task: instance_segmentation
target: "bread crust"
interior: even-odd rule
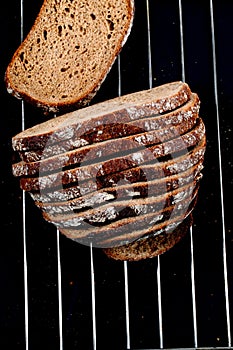
[[[75,205],[70,212],[56,213],[52,213],[45,210],[42,214],[45,219],[59,227],[82,227],[82,223],[86,220],[91,224],[96,225],[100,224],[101,225],[130,216],[135,216],[152,212],[156,212],[181,200],[193,196],[193,192],[196,192],[197,184],[199,185],[199,177],[186,185],[178,187],[177,189],[169,191],[165,191],[159,195],[153,192],[153,188],[151,188],[149,195],[143,198],[118,198],[114,201],[109,203],[103,203],[99,206],[90,209],[88,208],[84,211],[75,210]]]
[[[64,214],[80,211],[86,208],[94,207],[97,208],[98,206],[115,200],[135,198],[145,198],[153,194],[153,196],[161,194],[165,191],[169,192],[187,184],[192,182],[194,179],[198,179],[202,178],[201,171],[203,168],[202,160],[194,166],[185,171],[175,175],[149,181],[145,181],[119,184],[111,182],[112,187],[103,187],[97,190],[96,190],[95,186],[91,187],[94,182],[90,181],[90,188],[88,189],[89,184],[84,184],[87,188],[84,195],[81,195],[82,190],[80,187],[80,196],[67,201],[51,202],[44,202],[35,200],[35,204],[42,210],[48,214],[51,219],[51,215]]]
[[[84,181],[88,179],[107,175],[115,172],[119,170],[124,170],[129,168],[138,166],[147,162],[149,162],[161,157],[182,151],[188,152],[188,148],[197,145],[205,135],[205,129],[203,121],[199,117],[199,123],[197,123],[196,127],[187,133],[177,138],[158,145],[152,146],[137,152],[132,153],[124,156],[120,155],[107,161],[105,160],[98,163],[93,163],[79,167],[66,170],[37,177],[20,177],[20,185],[22,189],[26,191],[39,190],[43,191],[45,189],[68,184],[72,182]]]
[[[46,188],[44,191],[40,192],[31,191],[30,194],[35,201],[39,201],[45,203],[49,203],[53,201],[65,201],[74,199],[87,194],[93,191],[112,186],[116,186],[122,179],[131,184],[143,181],[153,178],[160,178],[172,176],[179,176],[180,173],[186,171],[199,163],[203,163],[206,144],[205,138],[203,138],[201,142],[190,150],[188,154],[178,156],[173,159],[165,160],[159,165],[158,163],[154,164],[143,164],[143,170],[139,167],[132,168],[116,172],[116,173],[96,178],[94,182],[93,179],[84,182],[72,183],[66,187],[59,189],[60,188],[54,189]]]
[[[76,140],[85,134],[92,132],[97,128],[104,127],[120,123],[127,123],[147,117],[158,115],[157,122],[157,129],[169,125],[171,116],[168,115],[168,120],[163,116],[159,115],[172,111],[181,106],[191,98],[192,93],[188,85],[180,81],[169,83],[151,89],[137,92],[122,96],[87,107],[49,120],[19,133],[12,138],[12,148],[16,151],[22,151],[43,149],[59,142],[74,138]],[[177,124],[177,117],[173,120]]]
[[[185,237],[188,231],[191,226],[193,221],[192,214],[190,214],[185,220],[180,222],[180,223],[175,229],[170,232],[163,231],[157,234],[151,235],[145,238],[141,238],[133,242],[123,246],[117,246],[110,248],[103,248],[103,252],[110,258],[115,260],[124,261],[138,261],[150,258],[153,258],[166,252],[172,248]]]
[[[102,227],[85,229],[69,228],[60,227],[59,231],[67,237],[77,242],[85,245],[89,245],[92,243],[93,247],[104,248],[111,248],[123,246],[131,243],[141,238],[150,236],[151,235],[157,235],[165,231],[167,232],[172,231],[177,227],[179,223],[186,219],[190,215],[194,209],[197,201],[197,195],[191,200],[185,200],[178,205],[171,205],[156,213],[146,213],[148,214],[133,217],[129,217],[109,224]]]
[[[140,119],[133,120],[126,123],[127,119],[124,115],[117,113],[117,123],[115,117],[110,115],[104,123],[94,126],[93,129],[86,130],[84,134],[80,134],[80,126],[78,129],[79,131],[70,139],[51,144],[47,143],[43,149],[18,152],[20,157],[25,162],[34,162],[46,159],[62,153],[65,153],[84,146],[90,145],[108,140],[112,140],[142,133],[154,131],[154,135],[158,140],[154,142],[163,142],[171,138],[183,133],[190,128],[192,128],[199,112],[200,102],[197,94],[193,93],[191,96],[190,100],[180,107],[168,113]]]
[[[140,130],[140,133],[120,138],[115,138],[118,133],[116,129],[111,139],[109,134],[107,141],[98,142],[90,145],[81,147],[76,149],[59,154],[55,153],[55,155],[51,157],[43,157],[41,160],[33,162],[26,162],[22,161],[12,165],[12,172],[14,176],[24,176],[47,173],[66,168],[75,163],[79,167],[86,158],[90,161],[97,161],[99,158],[112,156],[116,153],[116,156],[121,153],[123,154],[127,151],[131,150],[134,152],[142,147],[165,143],[165,142],[181,136],[190,130],[194,127],[199,113],[195,113],[186,121],[174,127],[170,127],[162,129],[147,131],[147,132]],[[123,124],[122,128],[124,128]]]

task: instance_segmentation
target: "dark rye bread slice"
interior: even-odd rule
[[[176,136],[180,133],[183,133],[194,125],[195,120],[198,115],[200,107],[200,102],[197,94],[193,93],[190,98],[185,104],[171,112],[141,119],[130,121],[126,123],[126,119],[123,115],[120,122],[107,124],[105,123],[94,127],[91,131],[86,132],[80,136],[80,134],[70,139],[56,143],[51,145],[47,143],[44,149],[38,150],[32,150],[19,152],[19,155],[22,160],[26,162],[34,162],[76,149],[85,146],[95,143],[131,135],[139,134],[145,132],[149,132],[153,130],[157,131],[155,134],[159,142],[163,142],[168,139]]]
[[[151,213],[134,217],[130,217],[110,223],[110,224],[100,227],[91,227],[88,229],[81,230],[76,228],[60,228],[59,231],[67,237],[79,243],[86,245],[92,244],[93,247],[104,248],[111,248],[117,246],[121,246],[132,242],[147,235],[163,232],[165,229],[169,230],[173,229],[190,214],[191,214],[194,209],[197,202],[197,194],[192,200],[188,199],[181,202],[177,205],[173,205],[164,209],[157,213]]]
[[[188,119],[187,121],[176,126],[170,127],[164,129],[154,130],[146,132],[144,131],[137,134],[115,139],[111,139],[106,141],[96,143],[76,149],[60,154],[56,154],[51,157],[28,163],[23,161],[12,164],[12,171],[14,176],[25,176],[38,174],[40,171],[40,174],[52,172],[66,168],[74,164],[80,165],[86,161],[97,161],[98,158],[107,157],[120,153],[124,154],[130,151],[134,151],[140,148],[165,142],[177,138],[191,130],[195,125],[198,114],[194,114],[193,118]]]
[[[24,40],[14,54],[6,70],[5,79],[7,90],[17,98],[21,98],[41,108],[46,112],[58,112],[84,106],[93,98],[105,78],[126,41],[131,30],[134,16],[134,0],[120,0],[104,1],[84,0],[80,1],[76,0],[68,1],[44,0],[43,4],[33,26]]]
[[[166,156],[172,156],[172,154],[183,151],[188,154],[188,148],[197,145],[205,136],[205,127],[201,118],[199,117],[195,127],[187,133],[167,142],[146,148],[130,154],[122,156],[122,154],[115,158],[102,161],[103,162],[92,163],[85,166],[69,169],[55,173],[37,177],[20,177],[20,185],[23,190],[28,191],[42,190],[62,186],[73,182],[82,181],[100,176],[104,176],[118,171],[128,169],[132,167],[140,166],[142,164],[153,160],[156,158],[160,158]]]
[[[30,194],[35,201],[48,204],[54,201],[58,201],[61,202],[71,200],[88,194],[94,191],[111,187],[115,187],[119,185],[119,182],[123,181],[129,183],[134,183],[146,181],[153,179],[167,177],[175,175],[176,176],[183,172],[200,163],[203,163],[206,144],[205,136],[198,145],[193,147],[187,154],[181,155],[171,159],[165,160],[161,163],[155,162],[157,163],[144,164],[143,167],[137,167],[115,172],[114,174],[110,174],[106,176],[84,181],[85,182],[73,183],[65,188],[57,189],[46,188],[41,192],[30,192]],[[167,182],[167,187],[169,188],[169,182]]]
[[[145,181],[130,183],[126,182],[126,181],[113,187],[107,187],[93,192],[91,191],[87,194],[71,200],[62,202],[51,202],[47,203],[35,201],[36,206],[47,213],[50,217],[50,218],[58,214],[65,214],[75,212],[93,207],[96,208],[100,205],[115,200],[120,200],[132,198],[144,198],[152,196],[157,196],[165,192],[166,193],[184,186],[193,181],[199,180],[202,176],[201,171],[203,168],[202,160],[199,163],[185,171],[178,174],[150,181]]]
[[[44,219],[54,224],[59,228],[71,228],[73,227],[81,230],[86,228],[89,229],[89,226],[102,226],[125,218],[139,216],[151,213],[158,214],[168,207],[179,204],[183,199],[192,199],[196,195],[199,184],[199,180],[195,180],[190,183],[177,189],[157,195],[153,195],[153,191],[149,197],[143,198],[116,199],[115,201],[101,205],[95,208],[80,211],[76,212],[75,210],[68,213],[56,214],[52,214],[45,211],[42,212]]]
[[[103,248],[103,252],[110,258],[115,260],[126,261],[139,261],[141,260],[155,257],[164,253],[175,246],[186,235],[189,230],[191,226],[193,221],[191,213],[187,218],[179,223],[173,230],[169,231],[164,230],[158,233],[156,231],[146,237],[143,237],[128,244],[121,246],[117,246],[110,248]]]
[[[14,151],[23,151],[41,149],[56,143],[73,138],[77,139],[84,134],[88,132],[92,132],[101,125],[123,123],[127,123],[133,120],[141,119],[144,117],[152,116],[176,109],[190,99],[192,93],[188,85],[180,81],[169,83],[151,89],[137,92],[122,96],[71,112],[49,120],[27,129],[12,137],[12,147]]]

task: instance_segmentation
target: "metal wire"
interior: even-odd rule
[[[125,302],[126,320],[126,345],[127,349],[130,349],[130,335],[129,318],[129,300],[128,283],[128,268],[127,261],[124,261],[124,271],[125,289]]]
[[[28,272],[27,253],[26,234],[26,218],[25,199],[25,193],[23,190],[22,205],[23,225],[23,250],[24,270],[24,301],[25,307],[24,305],[25,325],[25,340],[26,350],[30,349],[29,348],[29,336],[28,317]]]
[[[228,346],[231,347],[231,327],[230,322],[229,299],[228,279],[227,260],[226,243],[225,220],[224,200],[223,185],[222,165],[221,146],[221,138],[220,129],[219,110],[218,95],[217,72],[216,57],[215,36],[214,15],[213,2],[214,1],[210,0],[210,13],[211,23],[212,45],[213,72],[214,82],[214,90],[216,113],[217,130],[218,140],[218,150],[219,172],[219,181],[221,200],[222,229],[223,245],[223,270],[224,276],[225,298],[226,315],[227,323]]]
[[[128,266],[127,261],[124,261],[124,278],[125,298],[125,315],[126,335],[126,348],[129,349],[130,349],[130,330],[129,311],[129,304],[128,277]],[[121,65],[120,54],[119,54],[117,59],[118,75],[118,96],[121,96]]]
[[[61,267],[60,246],[60,234],[58,229],[57,232],[57,263],[58,281],[58,301],[59,319],[59,349],[62,350],[63,350],[63,322],[62,303],[62,286]]]
[[[197,324],[196,307],[196,303],[195,282],[195,277],[194,256],[193,235],[193,229],[194,228],[190,227],[190,244],[191,264],[191,283],[192,301],[193,321],[194,341],[194,345],[196,349],[198,345],[197,332]],[[182,81],[185,81],[185,68],[184,47],[184,38],[183,25],[182,0],[179,0],[179,12],[180,32],[180,38],[181,58],[182,77]]]
[[[24,306],[25,328],[25,349],[28,350],[29,348],[29,328],[28,321],[29,323],[28,316],[28,270],[27,253],[26,232],[26,208],[25,193],[23,190],[22,197],[22,214],[23,224],[22,222],[23,228],[22,226],[23,234],[23,250],[24,272]],[[23,37],[24,24],[23,11],[23,0],[21,0],[20,3],[20,39],[22,43]],[[22,101],[21,104],[21,124],[22,132],[25,128],[25,118],[24,101]]]
[[[160,256],[158,256],[157,259],[157,287],[158,307],[158,312],[159,326],[160,344],[160,348],[163,348],[163,327],[162,306],[162,302],[161,281],[161,277],[160,260]],[[153,84],[152,62],[151,46],[150,19],[150,15],[149,0],[146,1],[147,21],[147,30],[148,50],[148,70],[149,84],[149,88],[152,88]]]
[[[90,247],[90,251],[91,269],[91,279],[92,305],[92,318],[93,336],[93,350],[96,350],[97,343],[96,324],[96,308],[95,289],[95,277],[94,268],[93,251],[93,247],[91,242]]]

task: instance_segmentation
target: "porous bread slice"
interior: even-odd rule
[[[95,208],[79,211],[77,212],[74,210],[69,213],[53,214],[43,211],[42,213],[45,220],[54,224],[59,228],[70,228],[74,227],[81,230],[90,226],[97,226],[98,231],[98,226],[102,226],[128,217],[133,217],[153,213],[159,214],[164,211],[164,209],[180,202],[185,199],[189,199],[191,200],[197,191],[199,184],[199,180],[194,180],[190,183],[168,192],[164,191],[165,192],[159,195],[154,195],[152,191],[149,196],[145,198],[141,198],[117,199],[115,201],[105,204],[103,204]]]
[[[71,112],[39,124],[25,130],[19,133],[12,138],[12,146],[14,151],[22,151],[40,149],[61,141],[67,140],[73,137],[76,139],[89,131],[94,131],[96,127],[102,125],[120,123],[127,123],[131,121],[173,110],[182,105],[190,99],[192,93],[187,83],[178,81],[165,84],[148,90],[140,91],[115,98]]]
[[[126,229],[121,229],[117,232],[113,231],[107,238],[103,236],[102,244],[102,248],[121,246],[129,243],[139,239],[143,237],[148,237],[152,234],[155,235],[159,234],[164,231],[168,232],[174,230],[180,222],[189,216],[193,211],[197,202],[197,196],[195,196],[192,201],[188,200],[180,203],[179,206],[172,206],[165,209],[163,214],[159,217],[150,217],[150,224],[149,226],[143,225],[145,223],[140,221],[139,222],[135,221],[132,226],[132,230],[126,232]],[[147,221],[147,216],[143,220]],[[155,222],[154,227],[151,223]]]
[[[157,144],[161,144],[167,141],[177,138],[191,130],[195,125],[198,114],[194,114],[193,117],[182,123],[176,126],[145,132],[145,131],[133,135],[112,139],[105,141],[99,142],[63,153],[54,155],[51,157],[32,162],[27,162],[21,161],[12,165],[12,171],[14,176],[24,176],[40,174],[52,172],[63,169],[71,165],[76,164],[76,166],[80,166],[87,161],[98,161],[98,159],[105,158],[110,156],[128,153],[132,151],[136,151],[139,148]]]
[[[164,209],[159,213],[151,213],[134,217],[125,218],[101,227],[94,227],[84,230],[80,230],[76,228],[59,228],[59,231],[67,237],[79,243],[86,245],[92,244],[93,247],[106,248],[125,245],[145,236],[152,234],[158,234],[164,231],[173,229],[193,211],[197,202],[197,194],[192,200],[188,199],[180,202],[179,205],[173,205]]]
[[[152,195],[154,196],[177,189],[195,180],[196,181],[202,178],[201,170],[203,169],[203,161],[199,161],[197,164],[185,171],[178,174],[154,180],[129,183],[124,182],[116,186],[105,188],[92,192],[92,188],[87,194],[71,200],[62,202],[51,202],[47,203],[35,201],[35,205],[48,214],[51,218],[59,214],[65,214],[79,211],[87,208],[94,207],[96,208],[100,205],[113,200],[120,200],[128,198],[145,198]]]
[[[189,100],[180,107],[171,112],[141,119],[134,120],[127,122],[125,116],[121,122],[102,124],[94,127],[91,132],[86,132],[81,135],[75,135],[73,138],[52,144],[47,143],[44,149],[24,151],[19,152],[19,155],[22,160],[26,162],[33,162],[48,158],[56,155],[70,151],[77,148],[95,143],[136,134],[153,130],[156,130],[158,137],[161,142],[166,140],[170,137],[176,136],[179,133],[183,133],[186,127],[192,127],[194,121],[198,115],[200,106],[200,102],[197,94],[192,93]]]
[[[118,0],[104,1],[84,0],[80,1],[76,0],[44,0],[43,4],[33,26],[25,39],[14,54],[6,70],[5,79],[8,92],[37,106],[43,108],[45,112],[57,112],[85,105],[93,98],[110,69],[122,47],[126,41],[131,30],[134,16],[134,0]]]
[[[155,162],[157,163],[144,164],[143,168],[139,167],[132,168],[121,171],[118,171],[113,174],[108,175],[104,177],[97,177],[94,182],[93,179],[77,183],[73,183],[61,189],[54,189],[46,188],[41,192],[30,192],[31,197],[38,202],[45,203],[49,203],[53,201],[57,201],[61,202],[66,201],[83,196],[89,193],[104,188],[117,186],[120,181],[125,181],[132,184],[141,181],[148,181],[148,179],[157,178],[162,178],[166,176],[178,175],[182,172],[187,170],[191,167],[196,165],[198,162],[203,163],[206,144],[205,136],[199,144],[190,149],[188,154],[181,155],[168,160],[163,160],[162,163]]]
[[[117,246],[110,248],[103,248],[103,252],[110,258],[115,260],[126,261],[139,261],[141,260],[155,257],[164,253],[176,245],[187,233],[193,222],[192,215],[191,213],[187,218],[179,223],[175,228],[175,229],[168,232],[164,229],[162,232],[149,235],[150,236],[140,238],[126,245],[121,246]]]
[[[116,199],[135,198],[144,198],[153,193],[154,196],[160,194],[164,191],[171,191],[176,189],[181,186],[183,186],[194,180],[198,180],[202,178],[201,170],[204,168],[201,160],[199,163],[188,170],[175,175],[166,177],[162,179],[149,181],[130,183],[132,184],[125,184],[117,186],[104,188],[93,192],[91,191],[87,194],[67,201],[51,202],[47,202],[35,201],[36,206],[50,215],[54,215],[58,214],[67,213],[85,209],[83,208],[97,207],[97,206]]]
[[[42,191],[45,189],[58,187],[79,181],[85,181],[89,179],[107,175],[118,171],[128,169],[132,167],[140,166],[142,164],[168,155],[172,157],[172,154],[182,151],[186,152],[188,156],[188,148],[197,145],[205,136],[205,127],[201,118],[198,118],[198,121],[193,129],[187,133],[167,142],[146,148],[130,154],[122,156],[122,155],[115,158],[96,163],[93,163],[85,166],[69,169],[55,173],[37,177],[20,177],[20,184],[22,190],[29,191],[35,191],[39,190]]]

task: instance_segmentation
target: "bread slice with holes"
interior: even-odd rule
[[[149,213],[127,218],[121,219],[103,226],[99,227],[88,225],[84,229],[59,227],[59,231],[67,237],[75,241],[85,245],[93,244],[93,247],[107,248],[111,248],[128,244],[146,235],[163,232],[168,227],[174,229],[178,221],[180,222],[190,215],[194,209],[197,202],[197,195],[192,200],[191,198],[182,201],[177,205],[168,206],[155,213]]]
[[[78,143],[85,146],[86,142],[82,135],[93,133],[96,129],[102,130],[110,125],[128,123],[146,117],[158,115],[157,124],[155,124],[156,128],[162,128],[171,125],[170,116],[167,118],[160,118],[159,114],[174,110],[189,100],[190,100],[192,93],[188,84],[180,81],[168,83],[148,90],[140,91],[118,97],[65,114],[34,126],[19,133],[12,138],[12,147],[14,151],[21,151],[34,150],[38,149],[42,150],[59,142],[74,138],[78,148]],[[173,119],[173,124],[180,123],[177,116]]]
[[[163,156],[164,151],[163,150],[171,144],[173,139],[181,137],[190,131],[195,127],[198,114],[195,113],[191,118],[175,127],[166,128],[145,132],[141,132],[134,135],[127,136],[96,143],[59,154],[33,162],[25,162],[23,161],[13,164],[12,169],[13,175],[18,176],[25,176],[52,172],[66,168],[73,165],[80,166],[88,161],[89,162],[99,161],[105,157],[106,160],[114,155],[118,156],[121,154],[123,155],[130,152],[134,152],[143,147],[144,148],[151,146],[158,145],[157,148],[159,153],[158,156]]]
[[[153,131],[156,132],[157,142],[163,142],[174,137],[179,133],[183,133],[194,125],[195,120],[199,113],[200,103],[197,93],[192,93],[189,100],[181,106],[169,112],[158,115],[148,117],[144,117],[141,119],[135,119],[127,122],[127,119],[125,115],[121,117],[119,113],[117,118],[109,114],[107,119],[105,115],[105,122],[101,124],[97,121],[99,125],[95,125],[92,130],[88,130],[81,135],[79,130],[72,138],[52,144],[49,141],[43,149],[33,149],[26,151],[20,151],[18,152],[21,159],[26,162],[34,162],[46,159],[47,158],[79,148],[96,143],[123,137],[140,134]]]
[[[191,168],[203,163],[206,144],[206,138],[204,137],[199,144],[191,148],[187,154],[178,155],[170,159],[163,159],[162,163],[156,162],[143,165],[143,170],[140,166],[120,171],[119,170],[113,174],[110,174],[103,177],[99,177],[81,182],[72,183],[60,188],[45,188],[41,191],[31,191],[30,194],[33,200],[34,200],[38,203],[43,203],[60,202],[68,201],[74,199],[87,195],[97,190],[105,189],[106,188],[119,186],[119,182],[126,181],[124,182],[133,184],[139,182],[145,182],[151,179],[162,178],[166,177],[166,187],[171,188],[171,184],[168,179],[173,176],[173,186],[176,186],[175,177],[177,177],[181,182],[182,172],[187,172]]]
[[[58,227],[70,228],[74,227],[82,230],[83,225],[86,226],[86,221],[91,225],[98,225],[102,226],[108,223],[122,219],[150,213],[157,213],[175,203],[188,198],[192,198],[194,193],[196,193],[199,184],[199,180],[193,180],[192,182],[171,191],[167,191],[164,188],[164,193],[157,195],[153,193],[153,188],[151,187],[148,195],[144,198],[118,198],[111,202],[99,205],[96,207],[90,209],[80,210],[75,207],[69,212],[62,213],[60,214],[43,211],[43,217],[48,221],[53,223]]]
[[[18,98],[22,98],[47,112],[55,113],[84,106],[93,98],[109,71],[118,54],[125,43],[131,30],[134,16],[134,0],[118,0],[104,1],[84,0],[80,1],[76,0],[68,1],[44,0],[43,4],[33,26],[25,39],[14,54],[6,70],[5,79],[8,92]]]
[[[134,167],[140,166],[145,163],[157,160],[158,163],[164,156],[171,156],[181,152],[188,154],[189,148],[198,145],[205,136],[205,127],[201,118],[198,118],[198,121],[193,129],[181,136],[161,144],[142,149],[129,154],[123,155],[119,153],[117,157],[110,157],[110,159],[102,158],[102,160],[85,165],[80,166],[65,170],[60,169],[58,172],[47,174],[41,174],[41,176],[31,177],[24,173],[24,177],[20,177],[20,185],[23,190],[28,191],[42,191],[49,188],[62,187],[62,186],[81,181],[85,181],[91,178],[100,177],[115,173],[115,172],[128,169]],[[21,172],[21,168],[14,174],[20,176]],[[157,169],[162,171],[162,167]]]
[[[97,120],[96,124],[92,129],[88,130],[81,134],[81,125],[77,125],[77,131],[72,138],[55,143],[50,144],[49,140],[43,149],[31,149],[27,151],[19,151],[19,155],[22,160],[26,162],[34,162],[76,149],[84,146],[91,145],[96,143],[132,135],[140,134],[146,132],[156,131],[157,138],[159,142],[162,142],[177,135],[179,133],[183,133],[187,128],[191,128],[199,112],[200,102],[197,94],[192,93],[189,100],[181,106],[169,112],[158,115],[148,117],[144,117],[141,119],[135,119],[127,122],[128,118],[124,115],[117,114],[117,117],[110,114],[104,116],[105,120],[103,124]]]
[[[116,183],[111,183],[112,186],[106,187],[93,191],[92,182],[90,182],[90,189],[87,189],[88,193],[81,195],[82,190],[80,186],[80,196],[76,198],[61,202],[47,202],[35,201],[36,206],[45,212],[51,217],[60,214],[66,214],[76,212],[94,207],[95,209],[100,205],[117,200],[122,200],[136,198],[145,198],[149,196],[157,196],[161,194],[175,190],[188,184],[195,180],[202,178],[201,170],[204,168],[201,160],[197,164],[185,171],[178,174],[158,179],[149,180],[145,177],[144,181],[130,183],[124,179]],[[89,184],[83,184],[88,186]]]

